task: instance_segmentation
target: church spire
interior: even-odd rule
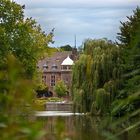
[[[76,40],[77,42],[76,38],[76,34],[74,37],[75,37],[75,41],[74,39],[75,43],[74,48],[76,48],[76,42],[77,44]]]

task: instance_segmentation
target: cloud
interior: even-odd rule
[[[120,22],[126,20],[126,16],[128,16],[132,14],[132,10],[135,9],[136,5],[138,4],[139,0],[128,0],[127,1],[118,0],[77,0],[74,1],[70,0],[21,0],[16,0],[16,1],[21,3],[22,4],[26,4],[26,8],[25,12],[26,16],[35,18],[45,31],[49,32],[52,28],[55,28],[55,42],[54,46],[58,46],[68,44],[74,45],[74,36],[76,33],[77,37],[77,41],[79,46],[85,38],[101,38],[106,37],[110,39],[115,40],[116,34],[119,30]]]
[[[123,6],[121,7],[128,6],[137,5],[139,4],[139,0],[126,0],[128,1],[124,0],[125,1],[119,0],[74,0],[76,1],[70,0],[15,0],[18,2],[24,4],[24,3],[28,3],[29,7],[36,8],[40,7],[41,8],[87,8],[104,7],[113,7],[120,6],[118,7]]]

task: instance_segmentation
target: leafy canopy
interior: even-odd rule
[[[0,33],[1,31],[0,38],[0,57],[2,62],[6,56],[10,53],[14,55],[23,65],[23,66],[26,70],[28,76],[32,77],[36,69],[36,64],[38,60],[41,56],[43,51],[48,47],[48,42],[52,42],[53,32],[53,31],[48,34],[48,35],[44,33],[41,29],[40,25],[38,25],[36,21],[31,18],[25,18],[24,14],[24,10],[25,6],[22,6],[16,3],[9,0],[1,0],[0,3]]]

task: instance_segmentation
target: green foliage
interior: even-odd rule
[[[55,97],[51,97],[47,99],[47,102],[62,102],[64,100],[61,98]]]
[[[140,34],[140,26],[139,28],[140,22],[140,10],[138,6],[137,9],[134,11],[134,15],[129,17],[128,16],[129,21],[123,23],[123,25],[127,25],[127,27],[125,26],[123,26],[120,28],[127,31],[127,28],[132,29],[131,30],[129,40],[126,45],[128,46],[122,49],[123,53],[123,75],[123,87],[121,90],[117,100],[113,103],[116,107],[112,109],[113,114],[123,114],[123,115],[129,112],[135,111],[140,103],[139,95],[138,94],[140,90],[140,81],[139,83],[140,78],[139,73],[140,75],[140,40],[139,42]],[[124,36],[124,32],[121,30],[121,34],[122,33],[120,36],[122,39]],[[121,99],[123,93],[124,94],[123,97],[125,98]],[[122,42],[121,40],[122,45],[124,44],[123,40]],[[134,101],[133,99],[134,96]],[[132,99],[131,101],[129,100]],[[123,104],[123,108],[122,106]],[[116,109],[117,108],[119,109]]]
[[[69,45],[64,45],[66,46],[61,46],[60,49],[64,51],[72,51],[72,47]]]
[[[122,23],[121,30],[121,32],[119,38],[121,42],[120,46],[124,46],[120,49],[122,49],[122,56],[123,64],[122,62],[123,67],[122,80],[122,85],[118,95],[116,99],[112,104],[111,111],[112,116],[119,117],[113,125],[116,128],[123,125],[123,126],[118,135],[129,131],[130,133],[130,130],[136,133],[139,128],[140,124],[140,108],[139,110],[140,102],[140,39],[140,13],[140,9],[138,6],[137,8],[132,16],[128,17],[129,21]]]
[[[56,93],[58,97],[62,97],[67,95],[66,91],[67,93],[67,87],[63,81],[58,81],[55,86],[54,89],[54,90]]]
[[[140,8],[138,7],[137,6],[136,10],[132,11],[135,13],[131,16],[127,17],[128,21],[124,22],[121,22],[122,26],[120,28],[120,33],[118,33],[118,38],[117,36],[118,40],[122,43],[120,45],[130,46],[128,45],[130,45],[132,41],[136,39],[135,36],[138,32],[139,27],[140,23]]]
[[[40,139],[44,133],[43,131],[39,131],[40,125],[33,123],[34,117],[32,103],[33,95],[34,89],[33,91],[34,85],[32,79],[36,69],[36,64],[38,60],[41,56],[41,52],[45,49],[46,50],[48,43],[52,41],[53,33],[46,35],[32,18],[25,19],[24,14],[24,7],[12,1],[8,0],[0,0],[0,131],[0,139],[3,140],[10,140],[8,139],[15,140],[26,140],[30,139],[31,140]]]
[[[73,71],[73,99],[75,103],[75,106],[79,106],[81,112],[86,112],[91,110],[92,114],[106,113],[110,109],[113,116],[122,116],[128,113],[133,113],[137,110],[140,103],[139,97],[140,85],[140,81],[139,83],[140,78],[139,73],[140,75],[140,40],[139,42],[140,34],[140,11],[139,7],[134,11],[134,16],[127,17],[129,20],[123,23],[121,27],[120,26],[121,33],[118,34],[118,38],[120,42],[119,46],[114,44],[110,41],[104,40],[89,40],[85,41],[84,46],[84,52],[79,59],[75,64]],[[129,115],[128,118],[132,118]],[[139,112],[136,116],[138,116]]]
[[[61,98],[55,97],[51,97],[47,98],[43,97],[44,98],[36,98],[34,101],[35,109],[38,111],[43,111],[47,109],[45,107],[47,102],[61,102],[64,100]]]
[[[80,105],[82,109],[79,109],[83,112],[88,112],[92,110],[94,110],[92,106],[98,107],[96,106],[99,102],[96,100],[98,97],[98,93],[96,98],[96,95],[97,91],[102,88],[106,92],[102,92],[106,95],[101,95],[103,99],[104,100],[104,97],[110,98],[108,99],[111,103],[113,101],[117,93],[117,87],[119,87],[118,81],[119,81],[121,75],[121,71],[120,62],[121,62],[120,57],[120,49],[116,45],[111,42],[107,40],[86,40],[84,44],[84,54],[81,55],[79,59],[75,64],[73,70],[73,83],[72,87],[73,97],[74,102],[79,106]],[[101,105],[106,107],[106,102],[102,101],[104,103]],[[78,98],[79,92],[81,93],[78,102]],[[98,108],[100,111],[101,107],[99,104]]]
[[[117,115],[121,116],[136,110],[137,109],[139,109],[140,92],[138,92],[134,94],[128,96],[127,98],[118,100],[113,103],[112,108],[112,114],[113,116]]]
[[[32,104],[32,100],[31,100],[33,97],[31,93],[33,93],[33,85],[31,80],[27,79],[25,72],[22,68],[20,62],[17,61],[14,56],[9,55],[5,60],[5,64],[1,65],[0,63],[0,113],[0,134],[1,140],[7,140],[11,139],[12,140],[17,140],[21,139],[32,140],[40,138],[44,133],[43,131],[39,131],[40,126],[37,123],[36,125],[32,122],[33,120],[33,114],[32,109],[33,111]]]
[[[29,77],[33,77],[34,73],[36,69],[36,64],[38,60],[41,56],[41,51],[42,53],[45,48],[47,48],[49,42],[52,42],[53,33],[53,29],[50,34],[46,35],[41,29],[40,25],[37,24],[36,21],[31,18],[24,19],[24,6],[21,6],[18,4],[9,0],[1,0],[0,3],[0,32],[1,30],[0,39],[0,46],[1,44],[0,51],[0,56],[3,60],[6,55],[10,53],[9,52],[13,54],[23,65],[24,69],[26,69],[26,71]]]
[[[110,98],[109,95],[110,97],[109,93],[106,92],[105,89],[98,89],[96,92],[96,106],[98,110],[99,108],[101,112],[107,112],[105,111],[109,109],[110,102]]]
[[[40,84],[36,84],[36,88],[34,89],[39,90],[44,90],[48,91],[48,86],[42,83],[38,83]]]

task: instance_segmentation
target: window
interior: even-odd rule
[[[53,64],[52,66],[52,70],[56,70],[57,69],[57,65]]]
[[[64,81],[65,81],[66,84],[68,84],[69,80],[67,76]]]
[[[46,65],[45,63],[43,66],[43,69],[47,69],[48,67],[47,63]]]
[[[56,58],[56,61],[59,62],[60,61],[59,58]]]
[[[55,75],[51,75],[51,84],[50,82],[51,86],[55,86]]]
[[[63,65],[65,66],[62,66],[62,69],[65,70],[67,69],[67,66]]]
[[[71,68],[71,66],[68,66],[69,71]]]
[[[45,83],[46,83],[46,76],[42,76],[42,82]]]

